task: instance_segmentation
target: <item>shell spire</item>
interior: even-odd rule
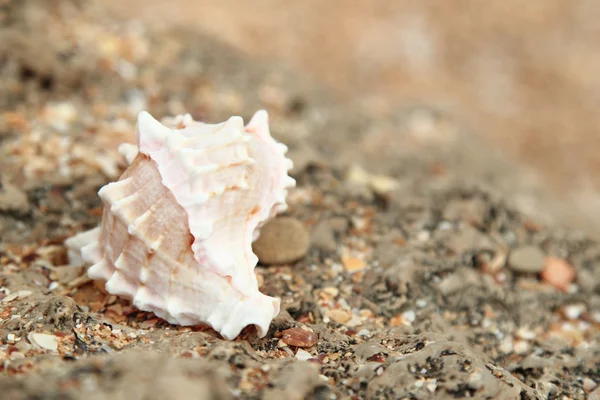
[[[227,338],[234,338],[247,325],[256,324],[260,336],[265,336],[271,321],[279,312],[280,301],[259,292],[254,270],[258,260],[252,251],[251,243],[258,237],[260,228],[269,218],[286,209],[285,199],[289,188],[295,186],[295,180],[287,175],[293,163],[284,156],[288,149],[270,136],[267,111],[259,110],[245,128],[241,117],[232,117],[219,125],[193,121],[189,115],[176,117],[172,128],[164,125],[146,112],[139,113],[136,134],[137,147],[123,144],[119,149],[131,164],[119,180],[103,187],[98,193],[105,205],[101,226],[67,240],[71,262],[76,263],[82,260],[93,265],[88,270],[89,277],[107,280],[106,289],[111,293],[131,298],[135,306],[143,310],[150,311],[172,323],[184,325],[207,323]]]

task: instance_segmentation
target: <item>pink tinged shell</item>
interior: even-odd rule
[[[221,124],[213,125],[193,121],[189,116],[177,118],[176,122],[182,129],[169,129],[145,112],[140,113],[136,135],[139,153],[130,147],[122,148],[131,164],[118,181],[105,186],[98,192],[105,205],[101,227],[78,235],[67,241],[72,262],[83,260],[93,264],[87,271],[91,278],[107,280],[106,288],[111,293],[132,298],[135,306],[143,310],[150,311],[172,323],[184,325],[207,323],[227,338],[235,338],[246,325],[255,324],[261,336],[265,335],[271,321],[279,311],[279,300],[259,293],[253,269],[258,263],[250,245],[258,236],[258,230],[267,219],[286,209],[285,200],[288,188],[296,184],[287,174],[293,163],[285,157],[286,147],[274,141],[269,132],[267,112],[258,111],[245,129],[241,118],[233,117]]]

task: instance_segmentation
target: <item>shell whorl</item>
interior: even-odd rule
[[[185,325],[207,323],[227,338],[234,338],[248,324],[256,325],[261,336],[265,335],[271,320],[279,311],[279,300],[259,293],[253,270],[258,261],[251,248],[252,241],[258,237],[259,228],[269,218],[286,208],[285,200],[287,189],[296,183],[286,174],[293,164],[284,155],[287,148],[273,140],[269,133],[267,112],[258,111],[245,129],[241,118],[233,117],[221,124],[211,125],[193,121],[189,116],[176,119],[178,129],[168,128],[144,112],[140,113],[136,133],[139,153],[129,146],[122,148],[131,164],[118,181],[105,186],[98,192],[105,205],[101,227],[68,239],[67,247],[81,249],[81,258],[93,264],[88,271],[89,277],[107,280],[106,288],[111,293],[132,298],[134,305],[143,310],[151,311],[170,322]]]

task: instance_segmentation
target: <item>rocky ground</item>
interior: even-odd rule
[[[88,1],[7,1],[0,7],[3,23],[0,33],[0,254],[0,343],[2,399],[34,399],[339,398],[400,398],[579,399],[600,397],[600,243],[579,232],[563,228],[555,220],[520,213],[524,205],[536,205],[536,186],[521,170],[478,142],[455,118],[425,105],[401,109],[391,118],[381,116],[376,107],[359,107],[303,77],[280,66],[242,56],[208,38],[183,30],[157,31],[140,24],[117,21]],[[132,141],[136,113],[145,108],[158,117],[188,112],[195,118],[215,123],[235,114],[247,118],[259,107],[270,111],[273,135],[289,146],[298,185],[288,196],[288,214],[265,228],[271,232],[254,245],[263,263],[256,270],[263,293],[282,298],[282,310],[265,338],[259,339],[250,326],[236,341],[226,341],[208,327],[175,327],[105,292],[101,282],[88,280],[83,269],[68,266],[63,239],[99,223],[101,202],[95,193],[102,185],[117,178],[126,164],[116,150],[118,143]],[[284,262],[304,252],[300,262]]]

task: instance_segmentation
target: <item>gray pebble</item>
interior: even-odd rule
[[[471,225],[466,225],[457,232],[449,236],[445,242],[446,246],[456,254],[461,254],[467,250],[480,249],[486,249],[491,250],[495,247],[490,239],[483,233]]]
[[[253,244],[253,250],[262,264],[287,264],[298,260],[306,255],[309,245],[309,239],[307,230],[301,222],[296,219],[288,217],[282,217],[270,221],[261,228],[259,237]]]
[[[462,291],[466,288],[477,284],[479,280],[478,274],[474,271],[465,267],[461,267],[454,272],[447,276],[442,279],[438,286],[438,289],[442,295],[446,296],[454,294]]]
[[[0,187],[0,211],[4,211],[15,212],[21,214],[26,214],[30,209],[30,205],[26,194],[20,190],[17,186],[4,182]]]
[[[542,271],[544,267],[545,258],[545,254],[538,246],[522,246],[512,251],[509,256],[509,266],[513,271],[525,273],[538,273]]]

